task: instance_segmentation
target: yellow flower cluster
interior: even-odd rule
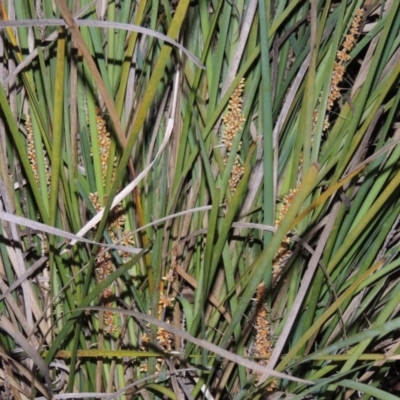
[[[267,366],[269,359],[271,355],[270,330],[266,306],[265,302],[266,294],[266,289],[264,283],[262,283],[257,287],[256,300],[257,313],[256,317],[255,324],[256,335],[254,345],[254,356],[261,358],[257,361],[260,365]],[[265,389],[268,391],[273,391],[276,387],[276,381],[274,381]]]
[[[107,174],[109,153],[111,144],[110,135],[107,129],[105,121],[99,108],[95,109],[97,115],[96,119],[100,157],[103,185],[104,187]],[[124,211],[121,205],[118,205],[110,212],[107,223],[107,232],[112,240],[116,242],[117,238],[116,232],[123,230],[125,223],[125,216]],[[96,264],[96,270],[99,282],[103,281],[109,276],[113,269],[113,259],[111,253],[107,252],[97,257]],[[114,323],[114,313],[110,312],[105,312],[104,316],[105,332],[109,334],[114,334],[117,328]],[[108,300],[112,297],[113,293],[111,286],[103,289],[103,298],[106,307],[111,307],[113,303]],[[89,198],[97,212],[101,210],[102,206],[98,193],[90,193]],[[132,236],[125,233],[124,237],[121,242],[121,245],[128,246],[133,244],[133,240]],[[119,254],[125,263],[131,258],[131,255],[120,251]],[[104,201],[108,200],[105,197]],[[113,174],[115,169],[114,167]]]
[[[279,213],[276,219],[275,226],[279,227],[287,213],[288,210],[298,190],[299,189],[290,189],[289,191],[283,198],[279,209]]]
[[[111,273],[113,269],[113,265],[112,256],[110,252],[106,252],[99,255],[96,260],[96,270],[99,282],[101,282],[107,278]],[[107,310],[104,314],[104,331],[108,334],[113,335],[117,330],[117,329],[114,323],[114,313]],[[104,301],[104,307],[112,307],[112,303],[110,299],[113,295],[113,289],[109,286],[103,289],[102,297]]]
[[[224,132],[222,138],[222,142],[226,147],[226,154],[224,160],[225,164],[226,164],[236,136],[240,131],[244,125],[245,119],[244,115],[242,114],[243,102],[242,96],[244,85],[244,79],[242,79],[230,98],[228,106],[228,112],[223,118],[225,125]],[[233,195],[239,182],[244,172],[244,168],[238,155],[236,155],[232,169],[229,184],[232,193]],[[240,151],[240,144],[238,149]]]
[[[330,93],[328,99],[327,109],[329,112],[332,108],[336,100],[338,100],[341,96],[340,92],[339,85],[343,80],[343,77],[346,69],[345,65],[351,58],[349,53],[353,48],[356,42],[356,38],[359,33],[359,27],[363,14],[363,9],[357,9],[356,16],[353,21],[349,34],[347,34],[341,50],[338,50],[336,60],[334,66],[333,76],[332,76]]]
[[[107,129],[106,123],[103,117],[99,108],[96,108],[96,115],[97,113],[96,122],[98,134],[98,139],[100,155],[101,169],[102,173],[103,185],[104,187],[107,174],[108,161],[111,143],[110,134]],[[113,172],[114,176],[115,169],[114,167]],[[115,164],[115,158],[114,161]]]
[[[343,80],[346,69],[346,64],[351,58],[349,54],[354,47],[357,41],[357,37],[359,34],[359,27],[364,13],[363,9],[357,9],[355,17],[353,21],[349,32],[346,36],[341,49],[337,52],[331,83],[330,91],[326,108],[328,113],[330,112],[334,104],[341,96],[339,85]],[[329,127],[329,115],[327,115],[324,121],[323,131],[326,131]],[[316,123],[318,114],[314,114],[314,123]]]
[[[32,168],[36,183],[39,185],[39,177],[37,161],[37,155],[35,147],[33,131],[31,119],[30,115],[26,115],[25,126],[27,134],[27,146],[28,158]],[[50,182],[50,171],[49,162],[48,158],[44,149],[43,150],[43,154],[41,155],[44,159],[46,172],[46,183],[49,188]]]
[[[274,258],[273,263],[273,278],[276,284],[277,279],[279,276],[282,267],[286,260],[290,257],[291,253],[290,248],[290,239],[287,235],[283,240],[281,245],[278,250]],[[276,228],[278,228],[286,215],[289,208],[298,190],[299,189],[292,189],[284,196],[280,205],[278,216],[275,224]]]
[[[163,294],[165,293],[160,293],[160,297],[159,304],[164,308],[172,307],[175,299],[174,297],[170,297]]]
[[[32,167],[32,170],[37,184],[39,184],[39,179],[37,161],[36,151],[34,143],[34,139],[32,126],[31,119],[29,115],[26,116],[25,126],[27,133],[27,144],[28,158]]]
[[[271,354],[270,331],[267,309],[265,304],[266,294],[266,288],[263,282],[257,287],[256,300],[256,312],[255,327],[256,333],[254,345],[254,355],[260,358],[259,364],[266,366]],[[273,261],[273,270],[272,275],[275,282],[279,279],[280,272],[283,264],[291,254],[290,247],[290,238],[286,237],[283,241]],[[288,210],[298,190],[296,189],[291,189],[283,198],[281,203],[276,221],[275,226],[279,227],[287,213]],[[274,381],[268,386],[267,391],[272,391],[276,389],[276,381]]]
[[[164,351],[169,352],[172,350],[172,345],[173,335],[169,332],[163,328],[159,327],[157,330],[156,338],[158,344]],[[141,338],[141,346],[140,346],[143,351],[147,351],[150,343],[149,337],[147,334],[143,334]],[[163,360],[162,358],[157,358],[156,371],[157,373],[161,371]],[[139,372],[147,372],[147,362],[145,362],[140,365]]]

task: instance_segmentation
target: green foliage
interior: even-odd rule
[[[400,4],[396,1],[362,0],[222,1],[74,1],[34,2],[20,0],[1,5],[0,132],[0,356],[1,397],[22,398],[78,393],[87,398],[102,397],[153,399],[262,399],[267,394],[320,398],[397,398],[391,386],[398,358],[400,285],[398,256],[399,200]]]

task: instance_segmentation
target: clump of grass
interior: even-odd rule
[[[362,392],[363,398],[392,398],[388,384],[395,373],[399,329],[398,227],[400,210],[397,132],[399,102],[398,2],[359,3],[319,1],[268,2],[269,10],[263,2],[181,1],[176,3],[141,1],[103,2],[99,9],[89,2],[72,5],[58,0],[33,4],[25,0],[0,5],[2,32],[0,80],[0,220],[0,396],[8,399],[102,394],[129,399],[260,399],[268,395],[349,399]],[[76,232],[92,241],[69,242]],[[102,219],[91,222],[92,215],[100,213]],[[114,205],[117,194],[124,198]]]

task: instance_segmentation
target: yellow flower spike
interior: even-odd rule
[[[244,79],[242,79],[230,98],[228,105],[228,113],[224,116],[222,118],[225,124],[224,130],[221,141],[226,147],[227,154],[224,158],[224,163],[226,164],[228,159],[229,153],[232,148],[236,135],[239,133],[243,126],[245,121],[245,117],[242,113],[243,101],[242,97],[244,85]],[[244,172],[244,168],[238,155],[236,154],[229,181],[229,185],[233,195],[236,190],[236,188]],[[240,142],[238,149],[240,151],[241,144]]]

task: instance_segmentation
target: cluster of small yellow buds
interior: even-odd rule
[[[100,211],[102,207],[100,201],[98,193],[97,192],[95,193],[89,193],[89,198],[93,206],[97,213],[98,212]]]
[[[110,134],[107,129],[106,123],[102,115],[100,108],[96,108],[96,113],[97,115],[96,120],[98,135],[98,139],[100,155],[101,170],[102,172],[103,185],[104,187],[107,174],[108,166],[108,161],[111,143]],[[113,173],[113,175],[115,171],[115,167]],[[115,159],[114,162],[115,165]]]
[[[104,280],[111,274],[113,265],[112,258],[111,254],[108,251],[102,254],[101,254],[97,257],[96,264],[96,271],[98,275],[98,279],[100,283],[102,281]]]
[[[102,254],[99,254],[96,260],[96,270],[98,282],[100,283],[106,279],[111,273],[113,269],[113,261],[111,253],[108,251]],[[105,332],[109,334],[114,334],[117,329],[114,322],[114,313],[110,311],[106,311],[104,315]],[[102,298],[105,307],[111,307],[114,305],[109,300],[113,295],[113,289],[109,286],[104,288],[102,294]]]
[[[276,284],[279,278],[280,272],[285,263],[291,254],[290,245],[290,239],[287,235],[283,240],[274,258],[273,263],[273,278]],[[298,190],[299,189],[290,189],[288,193],[283,197],[275,224],[275,227],[278,228],[286,215],[289,208]]]
[[[162,293],[160,293],[160,297],[159,304],[164,308],[172,307],[175,299],[174,297],[170,297],[165,295]]]
[[[158,345],[164,349],[166,351],[170,352],[172,349],[172,343],[173,335],[165,329],[161,327],[157,328],[156,338]],[[141,337],[141,346],[140,346],[142,350],[146,350],[149,346],[150,342],[150,339],[147,333],[144,333]],[[167,319],[167,324],[171,323]],[[149,316],[151,313],[151,311],[148,311]],[[150,324],[147,324],[147,327],[150,327]]]
[[[125,231],[124,233],[124,237],[120,240],[120,245],[127,247],[133,246],[134,244],[134,239],[132,235],[128,232]],[[132,258],[132,254],[130,253],[125,252],[121,251],[118,251],[118,253],[121,258],[123,262],[127,262]]]
[[[96,264],[96,270],[99,282],[103,281],[111,274],[113,267],[113,263],[111,254],[109,252],[105,252],[97,257]],[[104,314],[104,323],[105,327],[104,332],[111,335],[115,333],[117,329],[114,322],[114,313],[110,311],[106,311]],[[104,288],[102,293],[102,297],[105,302],[105,307],[112,307],[112,302],[108,301],[113,295],[113,289],[109,286]]]
[[[350,32],[346,35],[344,43],[343,42],[342,47],[337,53],[331,82],[331,86],[326,109],[329,113],[335,103],[341,96],[339,85],[343,80],[346,69],[346,64],[351,58],[349,54],[356,43],[360,25],[364,13],[363,9],[357,9],[355,17],[350,28]],[[323,131],[326,131],[329,127],[329,116],[327,115],[324,121]],[[316,123],[316,116],[314,120]]]
[[[260,283],[257,289],[256,296],[256,301],[257,313],[255,321],[256,336],[254,346],[254,355],[263,358],[258,362],[262,365],[267,365],[269,356],[270,356],[271,352],[269,336],[270,336],[270,329],[268,319],[267,311],[265,303],[266,293],[266,289],[264,283]]]
[[[111,239],[115,240],[115,236],[114,231],[118,230],[122,230],[124,226],[126,217],[125,216],[125,212],[122,205],[118,203],[111,211],[109,215],[108,222],[108,231],[110,235]]]
[[[161,358],[157,358],[157,362],[155,368],[156,375],[157,373],[158,375],[161,371],[161,368],[163,360]],[[146,362],[142,362],[144,363],[141,363],[139,368],[139,372],[146,373],[148,372],[148,363]]]
[[[284,195],[280,206],[278,215],[276,219],[275,226],[278,228],[286,215],[289,208],[298,190],[299,189],[290,189],[288,193]]]
[[[234,193],[239,182],[244,173],[244,167],[241,163],[240,159],[238,155],[236,155],[232,169],[231,174],[229,181],[229,185],[232,193]]]
[[[172,334],[163,328],[158,328],[157,333],[157,340],[160,346],[166,351],[170,352],[172,349],[172,341],[173,337]]]
[[[26,116],[25,126],[27,133],[27,144],[28,158],[30,162],[35,179],[37,184],[39,184],[39,179],[37,161],[36,151],[34,141],[33,131],[32,126],[31,119],[29,115]]]
[[[37,160],[37,155],[34,141],[34,137],[31,119],[30,115],[26,115],[25,126],[27,134],[27,146],[28,158],[32,168],[36,183],[39,184],[39,176]],[[49,188],[50,181],[50,171],[49,162],[48,158],[44,149],[43,150],[43,154],[41,155],[44,159],[45,166],[46,172],[46,183]]]
[[[156,339],[158,344],[164,351],[169,352],[172,350],[172,345],[173,335],[163,328],[159,327],[156,334]],[[149,335],[146,333],[141,336],[141,344],[140,348],[144,351],[148,349],[150,342]],[[156,367],[156,373],[160,372],[163,361],[163,359],[158,357]],[[147,372],[147,362],[140,364],[139,372]]]
[[[224,132],[222,136],[222,142],[226,147],[227,152],[224,161],[226,165],[231,150],[236,136],[240,131],[244,125],[245,119],[244,115],[242,114],[243,102],[242,96],[244,85],[244,79],[242,79],[230,98],[228,106],[228,112],[223,118],[224,124],[225,122]],[[236,155],[232,169],[229,184],[232,193],[234,193],[239,182],[244,172],[244,168],[238,155]],[[237,151],[239,151],[241,143],[240,143]]]
[[[260,283],[257,289],[256,296],[256,310],[257,312],[255,322],[255,326],[256,334],[254,344],[254,356],[259,357],[258,363],[263,366],[267,366],[271,355],[270,328],[265,300],[266,298],[266,288],[264,283]],[[273,391],[276,387],[276,381],[274,381],[265,389],[268,391]]]
[[[267,310],[265,302],[266,298],[266,288],[263,282],[257,287],[256,298],[256,311],[255,326],[256,334],[254,344],[254,355],[261,359],[257,362],[260,364],[266,366],[271,355],[270,328]],[[290,256],[290,239],[285,237],[273,261],[273,270],[272,274],[275,281],[278,279],[282,266],[282,260]],[[279,227],[287,213],[288,210],[298,190],[296,189],[291,189],[283,198],[279,209],[276,221],[275,226]],[[268,386],[267,391],[273,391],[276,387],[276,381],[274,381]]]
[[[109,234],[112,239],[115,239],[115,234],[113,230],[123,229],[125,221],[125,215],[124,210],[121,204],[117,204],[110,212],[108,218],[107,224],[107,229]],[[102,209],[102,205],[97,191],[96,193],[89,193],[89,198],[96,212],[98,212]],[[104,202],[107,201],[105,197]]]
[[[222,143],[226,146],[228,153],[231,149],[236,135],[241,129],[245,121],[244,115],[242,113],[243,101],[242,97],[244,86],[244,79],[242,79],[230,98],[228,105],[228,112],[223,118],[225,125],[225,130],[222,139]]]
[[[114,322],[115,313],[110,311],[106,311],[104,315],[105,330],[105,334],[106,333],[110,335],[114,335],[116,333],[117,329]],[[112,303],[108,303],[104,306],[109,307],[113,306],[112,305]]]

